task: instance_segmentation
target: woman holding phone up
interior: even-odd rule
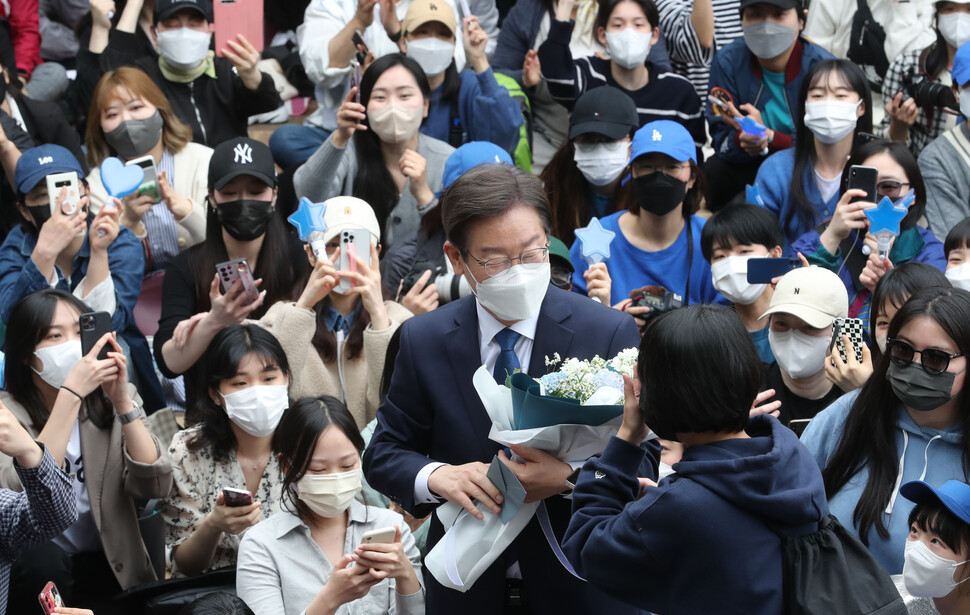
[[[46,582],[53,581],[69,604],[85,604],[100,613],[113,613],[110,598],[125,589],[157,579],[140,535],[134,498],[147,499],[167,496],[172,486],[170,461],[146,426],[140,396],[128,380],[127,361],[113,334],[104,334],[83,357],[79,318],[91,309],[68,292],[44,288],[25,297],[11,311],[4,348],[7,392],[0,393],[0,399],[34,438],[45,443],[47,450],[72,478],[79,516],[78,521],[49,543],[24,552],[12,570],[8,613],[27,613],[36,610],[36,595]],[[0,454],[0,488],[22,489],[11,458]],[[107,358],[98,360],[99,353],[106,348]]]
[[[273,447],[283,471],[283,511],[251,529],[241,542],[237,570],[237,593],[257,615],[312,615],[338,612],[365,615],[424,615],[425,607],[419,552],[402,515],[382,508],[367,506],[356,500],[362,486],[361,455],[365,444],[348,409],[333,397],[324,396],[297,401],[283,417],[273,437]],[[389,530],[374,540],[365,540],[368,531]]]
[[[286,231],[276,207],[276,176],[272,157],[266,145],[248,138],[238,138],[224,142],[215,148],[208,170],[209,193],[208,197],[206,240],[172,260],[166,268],[159,328],[153,340],[156,362],[163,375],[173,379],[185,373],[185,405],[188,422],[193,424],[196,389],[193,367],[219,331],[244,319],[262,317],[266,307],[282,300],[292,301],[297,298],[306,278],[307,262],[300,243]],[[217,264],[245,258],[248,273],[262,292],[253,301],[240,280],[225,288],[216,272]]]

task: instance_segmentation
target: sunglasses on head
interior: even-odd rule
[[[887,343],[887,352],[892,362],[900,367],[911,365],[916,354],[920,355],[922,369],[931,375],[938,375],[946,371],[952,359],[964,356],[963,353],[950,354],[942,350],[929,348],[919,351],[915,349],[907,342],[896,339],[889,339]]]

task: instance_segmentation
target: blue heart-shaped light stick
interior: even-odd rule
[[[747,185],[745,195],[746,193],[745,201],[746,203],[765,207],[764,201],[761,195],[760,190],[756,185]]]
[[[320,239],[309,241],[309,235],[314,232],[324,232],[328,229],[325,221],[326,203],[314,203],[302,196],[297,211],[288,217],[287,221],[296,228],[302,241],[309,242],[315,256],[319,259],[326,257],[325,243]]]
[[[911,190],[894,204],[888,197],[883,197],[876,208],[866,210],[865,215],[870,220],[869,231],[877,240],[877,253],[882,260],[888,257],[892,240],[900,234],[900,224],[907,214],[909,206],[915,198],[914,194]]]
[[[112,197],[121,199],[135,192],[140,186],[144,179],[144,169],[137,165],[126,166],[121,160],[115,157],[107,157],[100,166],[100,178],[108,194]],[[105,207],[114,207],[113,201],[109,201]]]

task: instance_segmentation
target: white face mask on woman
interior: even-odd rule
[[[970,40],[970,14],[962,12],[956,12],[949,14],[938,16],[938,28],[940,33],[948,44],[957,49]]]
[[[780,368],[794,378],[804,378],[818,373],[823,369],[826,352],[829,346],[830,337],[814,337],[793,329],[783,332],[777,332],[770,330],[768,334],[770,348]]]
[[[362,470],[358,468],[347,472],[328,474],[305,474],[296,484],[297,495],[314,513],[322,517],[329,518],[337,517],[345,511],[362,489]]]
[[[228,417],[239,427],[254,437],[263,437],[272,434],[289,404],[287,385],[255,385],[227,395],[222,395]]]
[[[183,71],[188,71],[198,66],[205,59],[209,48],[211,34],[185,27],[157,33],[159,55],[170,65],[174,68]]]
[[[574,158],[577,167],[590,184],[597,186],[605,186],[617,178],[627,166],[629,158],[631,143],[625,143],[618,147],[611,148],[608,144],[600,143],[584,150],[576,146]]]
[[[403,105],[396,103],[389,103],[378,109],[367,113],[369,126],[384,143],[400,143],[408,140],[417,132],[421,124],[424,110],[424,106]]]
[[[60,344],[37,349],[34,354],[42,363],[42,370],[33,369],[47,384],[57,389],[61,388],[69,373],[82,359],[82,346],[80,340],[71,340]]]
[[[606,32],[607,46],[611,59],[624,68],[631,69],[644,64],[649,53],[651,45],[652,32],[639,32],[630,27],[618,32]]]
[[[855,103],[841,101],[823,100],[806,102],[804,121],[806,126],[820,142],[827,144],[837,143],[852,133],[857,123],[857,110],[862,101]]]
[[[970,291],[970,263],[965,263],[951,268],[946,271],[945,275],[951,283],[953,287]],[[968,92],[968,99],[970,99],[970,92]]]
[[[451,63],[454,54],[455,44],[440,39],[434,36],[407,41],[407,56],[415,60],[421,67],[427,76],[435,76],[445,71]]]
[[[907,591],[913,596],[933,598],[941,598],[947,595],[958,585],[966,580],[954,581],[953,577],[957,567],[969,562],[955,562],[933,553],[922,541],[906,541],[904,552],[903,580]]]

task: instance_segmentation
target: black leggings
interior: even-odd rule
[[[95,552],[70,555],[51,542],[23,552],[13,565],[10,578],[8,603],[6,612],[10,614],[26,614],[39,612],[38,597],[46,582],[53,581],[67,606],[90,609],[97,615],[121,615],[121,611],[112,604],[112,598],[122,591],[103,552]]]

